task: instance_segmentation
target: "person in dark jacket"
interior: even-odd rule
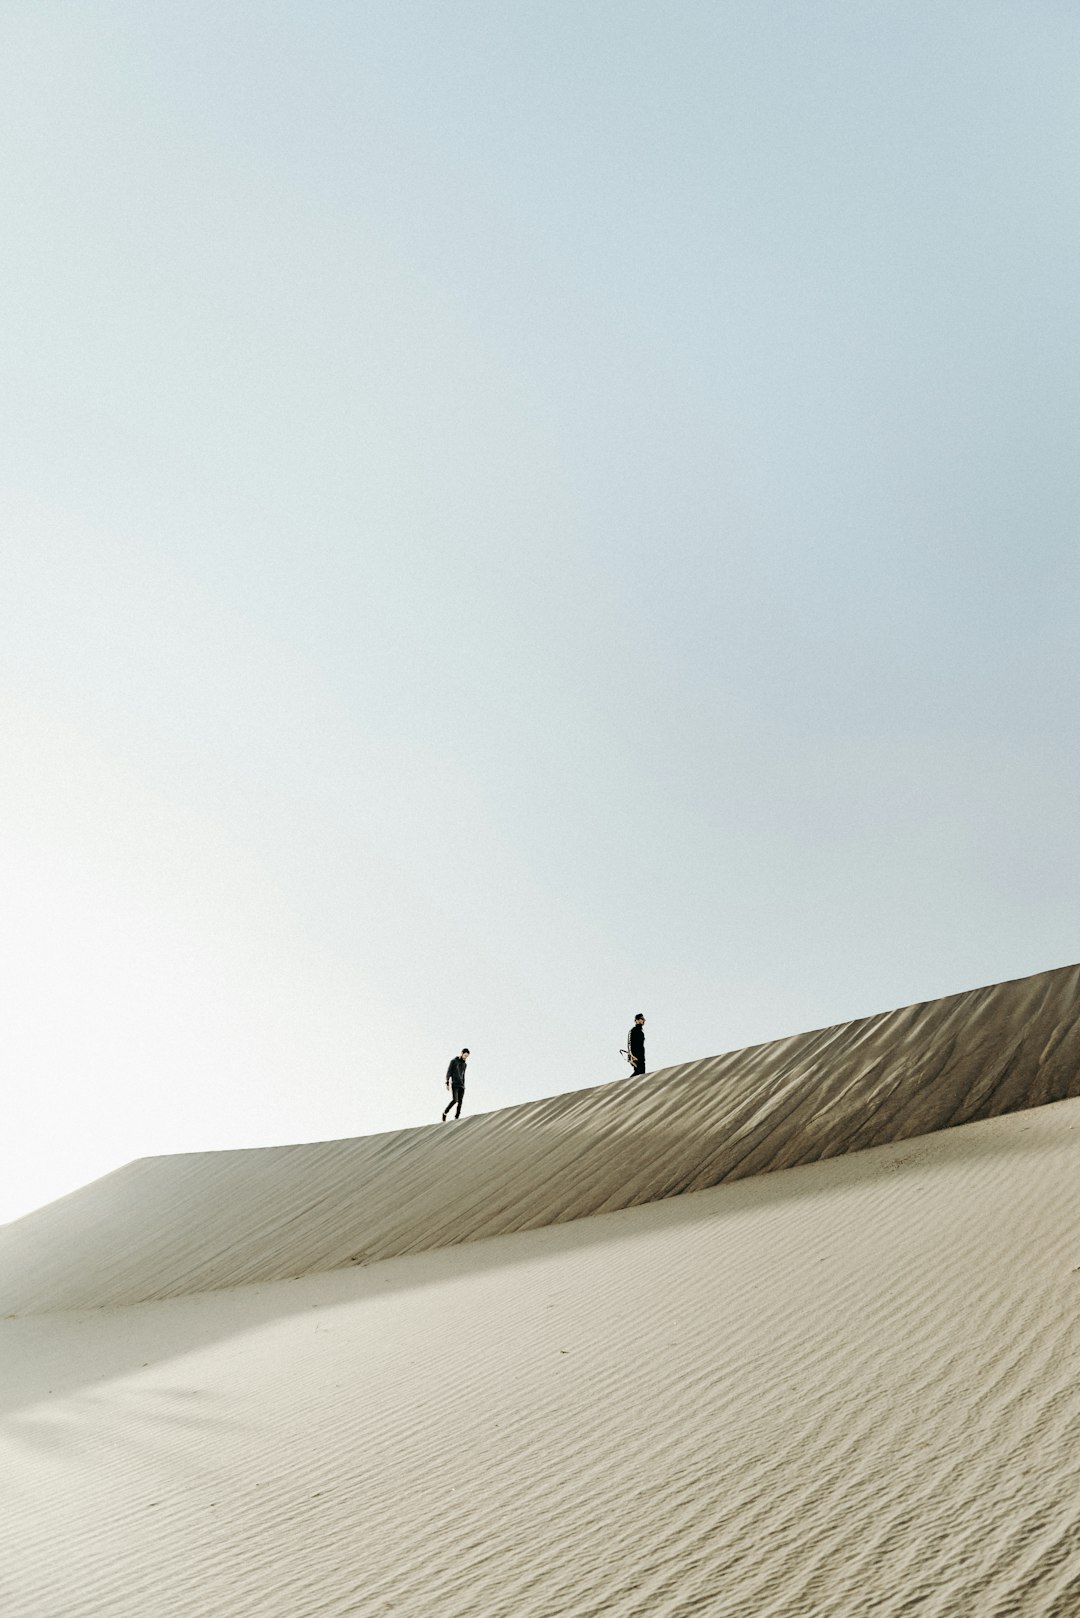
[[[465,1085],[465,1072],[470,1052],[468,1048],[463,1048],[460,1055],[451,1060],[447,1070],[446,1083],[451,1092],[451,1099],[442,1115],[442,1121],[446,1121],[448,1113],[456,1105],[455,1119],[460,1117]]]
[[[645,1040],[644,1031],[645,1019],[644,1014],[638,1013],[628,1034],[627,1048],[633,1065],[632,1070],[633,1076],[643,1075],[645,1071]]]

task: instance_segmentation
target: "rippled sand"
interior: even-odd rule
[[[447,1126],[354,1142],[140,1163],[0,1233],[0,1286],[10,1318],[0,1323],[4,1533],[0,1546],[0,1607],[6,1618],[385,1615],[643,1615],[925,1615],[1071,1618],[1080,1612],[1080,1099],[1042,1103],[1080,1091],[1080,973],[1073,967],[605,1088]]]

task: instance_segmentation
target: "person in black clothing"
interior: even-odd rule
[[[447,1116],[456,1103],[455,1119],[459,1118],[464,1094],[466,1064],[470,1054],[469,1048],[463,1048],[460,1055],[451,1060],[447,1070],[446,1083],[451,1092],[451,1099],[442,1115],[442,1121],[446,1121]]]
[[[633,1026],[629,1030],[627,1048],[633,1064],[632,1070],[633,1076],[643,1075],[645,1071],[645,1040],[644,1031],[645,1019],[644,1014],[638,1013],[635,1018]]]

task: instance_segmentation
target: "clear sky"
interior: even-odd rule
[[[7,2],[0,18],[0,422],[2,822],[0,1218],[10,1218],[136,1155],[350,1135],[437,1119],[448,1057],[471,1045],[467,1111],[619,1078],[626,1026],[643,1009],[651,1068],[1064,963],[1078,958],[1080,495],[1080,13],[1064,0],[678,0],[377,0]]]

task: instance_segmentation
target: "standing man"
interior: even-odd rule
[[[451,1092],[451,1099],[442,1115],[442,1121],[446,1121],[448,1113],[456,1105],[455,1119],[459,1118],[464,1094],[466,1065],[470,1054],[469,1048],[463,1048],[460,1055],[451,1060],[447,1070],[446,1083]]]
[[[645,1074],[645,1040],[644,1031],[645,1019],[644,1014],[638,1013],[635,1017],[633,1025],[630,1029],[627,1038],[627,1048],[633,1065],[632,1070],[632,1077]]]

